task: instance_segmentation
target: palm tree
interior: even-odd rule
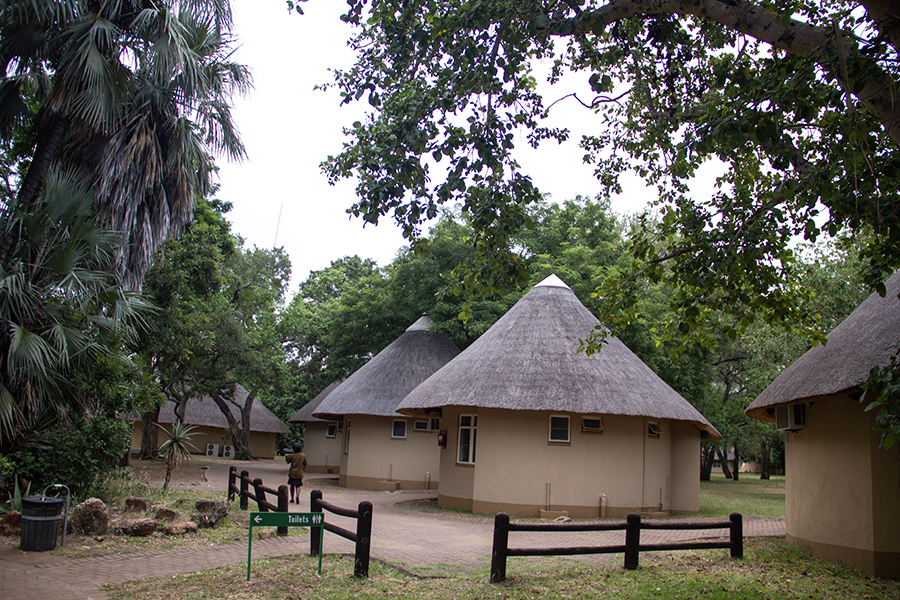
[[[86,372],[97,357],[116,350],[121,341],[133,336],[139,320],[138,311],[147,307],[139,297],[117,285],[110,269],[118,236],[98,225],[92,209],[94,198],[76,176],[52,168],[45,176],[41,193],[26,211],[23,204],[0,205],[0,237],[14,241],[5,260],[0,263],[0,445],[43,423],[66,417],[71,411],[86,412],[85,399],[78,394],[72,380],[72,373]]]
[[[168,489],[172,472],[175,470],[180,463],[189,460],[191,450],[198,450],[191,442],[195,427],[183,424],[180,420],[176,420],[173,424],[169,437],[159,448],[159,454],[164,458],[166,465],[166,474],[163,487],[164,491]]]
[[[229,103],[233,94],[247,92],[251,86],[248,69],[229,60],[231,16],[228,0],[160,1],[152,3],[133,0],[98,2],[34,0],[8,0],[0,3],[0,64],[5,67],[0,85],[0,136],[8,134],[15,122],[27,122],[34,151],[16,200],[27,205],[36,198],[42,176],[54,161],[63,163],[97,184],[94,189],[105,224],[126,236],[115,259],[130,288],[138,288],[154,252],[190,219],[194,198],[209,191],[212,153],[224,153],[235,159],[246,154],[230,115]],[[26,98],[41,105],[36,116],[27,110]],[[8,243],[0,246],[0,260],[8,253]]]

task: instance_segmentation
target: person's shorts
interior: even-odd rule
[[[289,478],[288,481],[288,485],[295,486],[302,486],[303,482],[302,478]]]

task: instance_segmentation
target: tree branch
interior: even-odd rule
[[[574,18],[552,21],[543,30],[550,35],[585,35],[593,32],[595,27],[604,27],[621,20],[634,17],[661,14],[677,14],[710,20],[792,54],[805,54],[839,81],[840,77],[839,56],[832,31],[827,28],[818,27],[799,21],[791,20],[785,25],[781,15],[747,2],[726,3],[716,0],[614,0],[599,9],[583,13]],[[854,95],[882,124],[887,133],[900,145],[900,99],[895,97],[896,83],[888,73],[873,64],[873,75],[867,78],[863,89]],[[882,32],[893,42],[900,36],[896,12],[890,13],[893,3],[886,0],[867,0],[863,5],[876,11],[871,15],[877,24],[888,28]],[[845,35],[843,41],[856,44],[856,40]]]

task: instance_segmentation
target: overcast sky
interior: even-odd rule
[[[244,238],[249,246],[270,247],[283,245],[293,264],[292,295],[311,270],[326,268],[332,260],[352,254],[374,259],[382,266],[390,262],[405,241],[390,218],[373,227],[345,213],[354,201],[354,182],[348,180],[331,187],[318,166],[328,155],[338,153],[344,140],[341,128],[361,118],[366,105],[339,106],[338,93],[312,90],[315,85],[331,81],[328,69],[346,67],[353,63],[353,53],[345,44],[352,30],[338,19],[346,3],[338,0],[316,0],[302,4],[306,15],[289,14],[282,0],[239,0],[233,3],[238,43],[235,59],[251,68],[256,89],[245,99],[237,99],[234,114],[250,158],[237,165],[219,158],[221,188],[218,197],[235,205],[229,216],[235,232]],[[538,150],[521,152],[519,161],[541,190],[552,194],[552,199],[561,202],[578,194],[593,196],[599,191],[591,168],[582,164],[576,136],[591,120],[591,114],[569,99],[552,109],[556,125],[570,125],[576,135],[565,146],[547,143]],[[652,191],[638,184],[613,201],[613,210],[620,213],[638,211],[652,196]],[[549,102],[576,90],[584,94],[588,85],[578,78],[554,87],[547,97]]]

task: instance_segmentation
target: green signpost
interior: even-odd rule
[[[250,519],[248,545],[248,557],[247,580],[250,580],[250,567],[252,552],[253,527],[313,527],[324,528],[324,513],[319,512],[309,513],[260,512],[250,512]],[[319,556],[318,573],[321,574],[322,556],[322,543],[324,536],[319,534]]]

